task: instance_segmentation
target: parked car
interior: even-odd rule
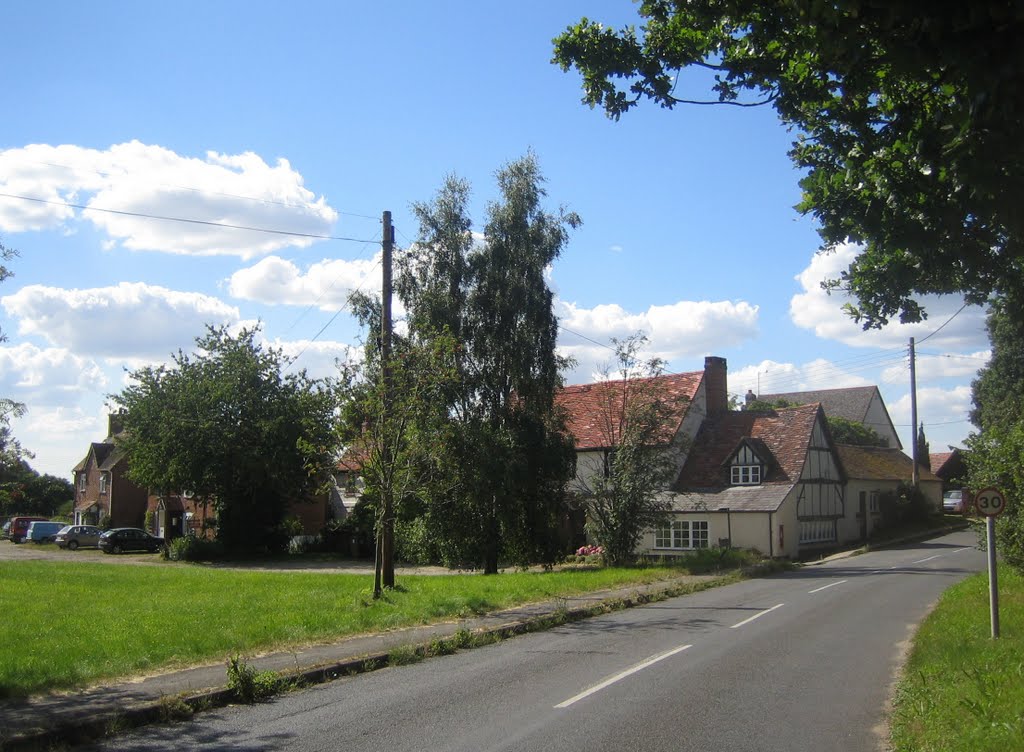
[[[59,547],[74,550],[80,547],[97,547],[103,531],[97,527],[89,525],[67,525],[60,530],[55,539]]]
[[[965,512],[963,493],[962,490],[950,490],[943,493],[943,512],[956,514]]]
[[[104,532],[100,537],[98,543],[100,549],[107,553],[116,554],[131,551],[145,551],[154,552],[159,550],[164,544],[164,538],[154,536],[144,530],[137,528],[116,528]]]
[[[53,542],[56,536],[65,526],[65,522],[55,521],[33,521],[29,526],[25,534],[24,540],[33,542],[39,544]]]
[[[0,534],[0,538],[9,539],[10,535],[10,531],[11,523],[9,519],[8,521],[4,523],[2,530],[2,534]]]
[[[47,518],[31,516],[12,517],[9,534],[11,541],[16,544],[21,542],[24,538],[28,528],[31,523],[37,521],[48,521]]]

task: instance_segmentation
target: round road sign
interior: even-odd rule
[[[1005,498],[1001,491],[993,487],[988,487],[976,493],[974,499],[976,511],[981,515],[988,517],[994,517],[999,515],[1004,511],[1006,504]]]

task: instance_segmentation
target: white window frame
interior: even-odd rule
[[[102,494],[107,493],[108,489],[108,477],[107,473],[102,473],[101,471],[99,478],[99,488],[98,492]]]
[[[674,520],[659,526],[655,529],[655,549],[664,550],[694,550],[709,547],[709,523],[705,520]]]
[[[87,478],[85,473],[81,473],[79,476],[79,480],[78,487],[80,491],[85,491],[87,486]]]
[[[731,466],[731,485],[760,485],[762,480],[761,465],[756,464],[752,465],[735,465]]]

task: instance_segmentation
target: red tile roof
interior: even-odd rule
[[[678,491],[708,490],[730,486],[730,480],[726,463],[743,439],[752,439],[751,445],[760,451],[762,444],[772,456],[762,458],[768,463],[762,487],[773,484],[794,484],[799,480],[807,454],[815,423],[821,411],[820,404],[814,404],[763,412],[733,411],[705,420],[674,488]]]
[[[666,426],[662,442],[668,444],[676,434],[700,386],[705,371],[666,375],[652,378],[602,381],[589,384],[566,386],[556,394],[555,403],[566,412],[567,426],[574,437],[577,451],[606,448],[615,445],[618,428],[611,425],[622,412],[622,406],[627,387],[645,390],[656,386],[660,395],[675,402],[677,406],[672,423]]]

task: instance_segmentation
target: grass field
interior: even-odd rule
[[[1003,565],[999,571],[1001,638],[991,639],[987,573],[972,577],[947,590],[935,610],[921,626],[895,700],[892,727],[893,748],[898,752],[1006,752],[1024,749],[1024,578]]]
[[[0,696],[20,696],[44,690],[75,687],[101,680],[226,658],[229,653],[251,654],[274,647],[302,645],[341,637],[472,615],[525,603],[624,585],[650,582],[679,575],[682,570],[660,567],[625,569],[568,570],[545,573],[509,573],[494,575],[400,576],[397,588],[378,601],[372,600],[370,575],[298,572],[254,572],[181,565],[153,566],[119,566],[82,562],[23,561],[0,563]]]

